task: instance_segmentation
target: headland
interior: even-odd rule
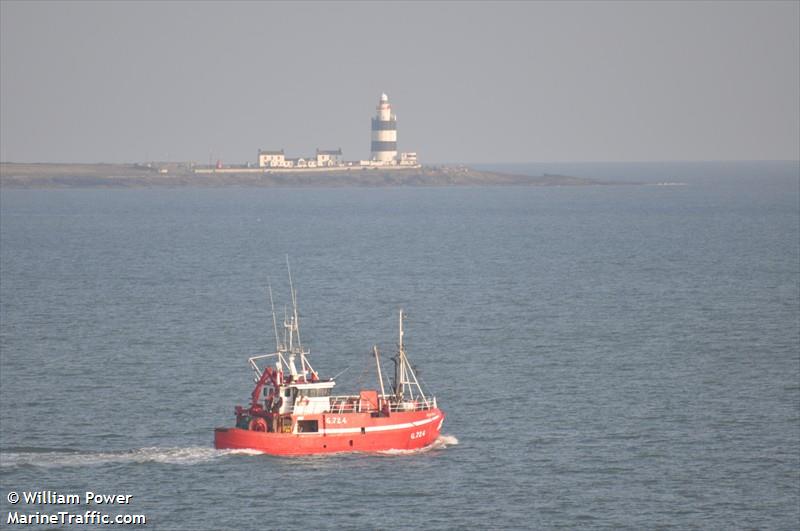
[[[2,162],[0,166],[0,187],[7,189],[96,188],[211,187],[266,187],[293,188],[376,187],[513,186],[583,186],[617,184],[587,178],[548,174],[535,176],[479,170],[459,165],[439,165],[414,168],[357,168],[284,172],[263,169],[256,171],[244,168],[239,172],[234,170],[197,172],[195,167],[187,163],[164,163],[156,165],[138,164],[89,164],[21,163]]]

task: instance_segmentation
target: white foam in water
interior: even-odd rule
[[[224,453],[234,455],[261,455],[265,453],[259,450],[251,449],[233,449],[229,450],[221,450],[217,452]]]
[[[145,448],[114,452],[70,452],[66,451],[4,452],[0,453],[0,467],[36,466],[41,467],[74,467],[129,463],[157,463],[189,465],[203,463],[225,455],[262,455],[261,451],[248,449],[218,450],[208,447],[177,447],[171,448],[147,447]],[[450,435],[440,435],[433,443],[423,448],[414,450],[389,450],[378,453],[386,455],[403,455],[421,453],[438,449],[442,449],[458,444],[458,439]]]
[[[453,446],[458,444],[458,440],[455,436],[449,435],[440,435],[434,442],[427,446],[419,449],[407,450],[396,449],[377,452],[383,455],[408,455],[427,452],[432,450],[443,449],[447,448],[449,446]]]
[[[50,452],[45,451],[31,452],[4,452],[0,454],[0,466],[4,467],[25,466],[57,467],[86,466],[119,463],[144,463],[151,462],[171,464],[196,464],[206,462],[217,457],[236,452],[227,450],[218,450],[208,447],[163,448],[156,447],[138,449],[115,452]]]
[[[440,444],[442,449],[448,446],[453,446],[459,443],[458,439],[454,436],[450,435],[440,435],[437,439],[433,444]]]

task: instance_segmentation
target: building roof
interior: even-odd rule
[[[316,152],[317,154],[336,155],[341,155],[342,153],[342,149],[340,148],[336,150],[323,150],[317,149]]]
[[[274,155],[283,155],[285,150],[281,149],[279,150],[259,150],[259,154]]]

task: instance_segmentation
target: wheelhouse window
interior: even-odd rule
[[[318,432],[318,420],[301,420],[297,422],[297,431],[300,433],[309,433]]]
[[[299,395],[307,397],[323,397],[330,396],[331,388],[327,387],[328,388],[313,388],[299,389]]]

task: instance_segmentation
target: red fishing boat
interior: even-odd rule
[[[399,317],[399,340],[397,354],[392,359],[395,363],[393,380],[389,382],[389,393],[384,384],[378,347],[373,347],[380,389],[363,389],[356,395],[334,395],[335,379],[322,379],[309,362],[309,351],[304,349],[300,341],[296,295],[289,274],[293,308],[291,316],[284,319],[283,342],[279,341],[273,304],[273,322],[276,339],[276,352],[249,358],[249,363],[255,373],[255,386],[251,394],[249,407],[235,406],[236,427],[215,429],[215,448],[220,449],[248,449],[276,455],[300,455],[354,451],[369,452],[422,449],[432,444],[438,438],[445,415],[437,406],[436,398],[425,394],[407,357],[403,343],[403,311]]]

